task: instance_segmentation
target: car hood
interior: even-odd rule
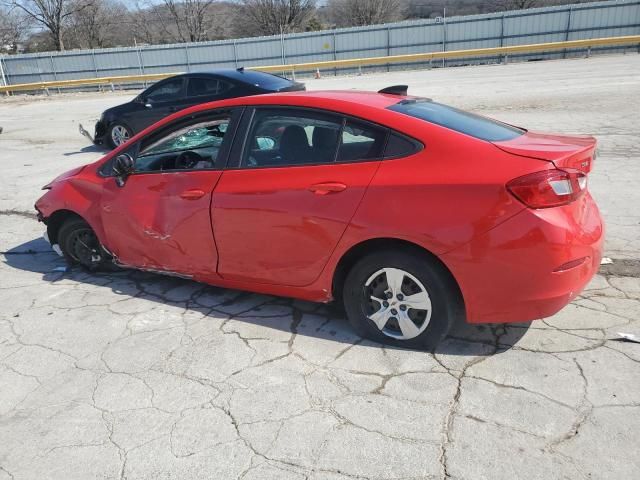
[[[67,171],[54,178],[53,180],[43,187],[43,189],[50,189],[53,184],[65,181],[67,179],[77,175],[87,166],[83,165],[78,167],[77,167]]]
[[[105,109],[100,117],[103,119],[108,119],[113,118],[121,114],[129,111],[132,101]]]

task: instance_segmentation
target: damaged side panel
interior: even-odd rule
[[[47,240],[55,246],[57,243],[57,229],[62,221],[69,215],[77,215],[89,223],[102,243],[106,240],[105,232],[101,221],[100,206],[95,200],[102,190],[103,179],[93,174],[86,174],[83,170],[81,174],[68,178],[63,178],[64,181],[55,180],[45,188],[51,190],[37,201],[36,206],[40,218],[44,220],[47,225]]]
[[[220,176],[220,171],[191,171],[193,172],[140,174],[130,176],[123,187],[118,187],[114,181],[105,181],[100,202],[101,222],[105,231],[105,243],[119,264],[146,270],[196,278],[205,281],[219,278],[216,272],[218,256],[211,228],[210,211],[211,193]]]
[[[48,192],[38,200],[36,206],[40,217],[48,224],[45,238],[58,254],[62,253],[56,237],[57,229],[69,215],[77,215],[89,223],[100,241],[106,254],[110,255],[115,263],[121,267],[138,269],[205,281],[214,281],[219,278],[216,272],[218,257],[211,227],[210,209],[211,205],[211,193],[220,176],[221,171],[205,170],[175,173],[158,173],[130,176],[123,187],[118,187],[114,178],[99,176],[94,167],[90,166],[77,175],[59,182],[53,182],[47,186]]]

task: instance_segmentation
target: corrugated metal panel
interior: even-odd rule
[[[31,54],[3,57],[8,82],[12,84],[52,80],[87,78],[99,76],[126,75],[145,73],[166,73],[246,66],[268,65],[415,53],[490,47],[636,34],[640,34],[640,0],[612,0],[599,2],[498,13],[446,18],[446,24],[429,19],[380,25],[276,36],[194,43],[38,54]],[[540,53],[517,55],[513,58],[554,58],[579,55],[575,52],[544,54]],[[499,59],[479,58],[446,61],[448,65],[474,62],[483,63]],[[401,65],[364,67],[367,71],[406,68]]]
[[[253,40],[240,40],[236,43],[236,47],[239,65],[243,66],[258,65],[270,65],[282,63],[282,41],[280,37],[261,37],[259,41]]]
[[[191,71],[215,68],[235,68],[235,56],[233,43],[219,44],[212,44],[208,42],[205,44],[194,44],[188,45],[188,58]]]

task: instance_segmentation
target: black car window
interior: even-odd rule
[[[220,80],[218,82],[218,95],[220,95],[231,89],[234,85],[230,83]]]
[[[230,88],[230,84],[219,79],[211,78],[194,77],[189,79],[188,83],[187,94],[188,97],[211,96],[220,95]]]
[[[297,84],[288,79],[280,76],[264,72],[248,70],[244,70],[241,72],[237,72],[233,78],[245,84],[257,87],[261,89],[272,91],[279,91],[284,89],[288,89]]]
[[[427,99],[412,99],[401,101],[387,108],[388,109],[430,122],[470,136],[490,142],[510,140],[524,134],[524,130],[484,117],[431,101]]]
[[[381,128],[374,127],[364,123],[352,120],[348,120],[345,125],[341,135],[341,144],[338,153],[337,160],[341,162],[348,161],[382,159],[387,131]]]
[[[384,156],[386,158],[396,158],[410,155],[418,151],[420,147],[418,143],[403,136],[395,133],[391,133],[387,141]]]
[[[292,109],[276,109],[267,108],[256,110],[246,141],[241,165],[246,168],[259,167],[273,167],[291,165],[314,164],[330,163],[335,161],[337,148],[343,121],[341,117],[323,113]]]
[[[150,88],[144,95],[146,101],[156,102],[169,101],[175,100],[182,96],[183,78],[177,78],[165,82],[159,85]]]
[[[174,170],[198,170],[215,168],[215,163],[218,156],[230,122],[230,117],[226,116],[212,120],[204,121],[180,128],[144,147],[135,160],[135,172],[140,173]]]

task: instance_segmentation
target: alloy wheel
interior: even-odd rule
[[[119,125],[115,125],[111,130],[111,138],[114,145],[118,146],[126,142],[130,139],[130,134],[126,127]]]
[[[363,291],[363,307],[366,317],[385,335],[397,340],[408,340],[416,337],[425,331],[431,319],[432,305],[427,289],[416,277],[401,269],[395,268],[382,268],[371,275],[365,283]]]

